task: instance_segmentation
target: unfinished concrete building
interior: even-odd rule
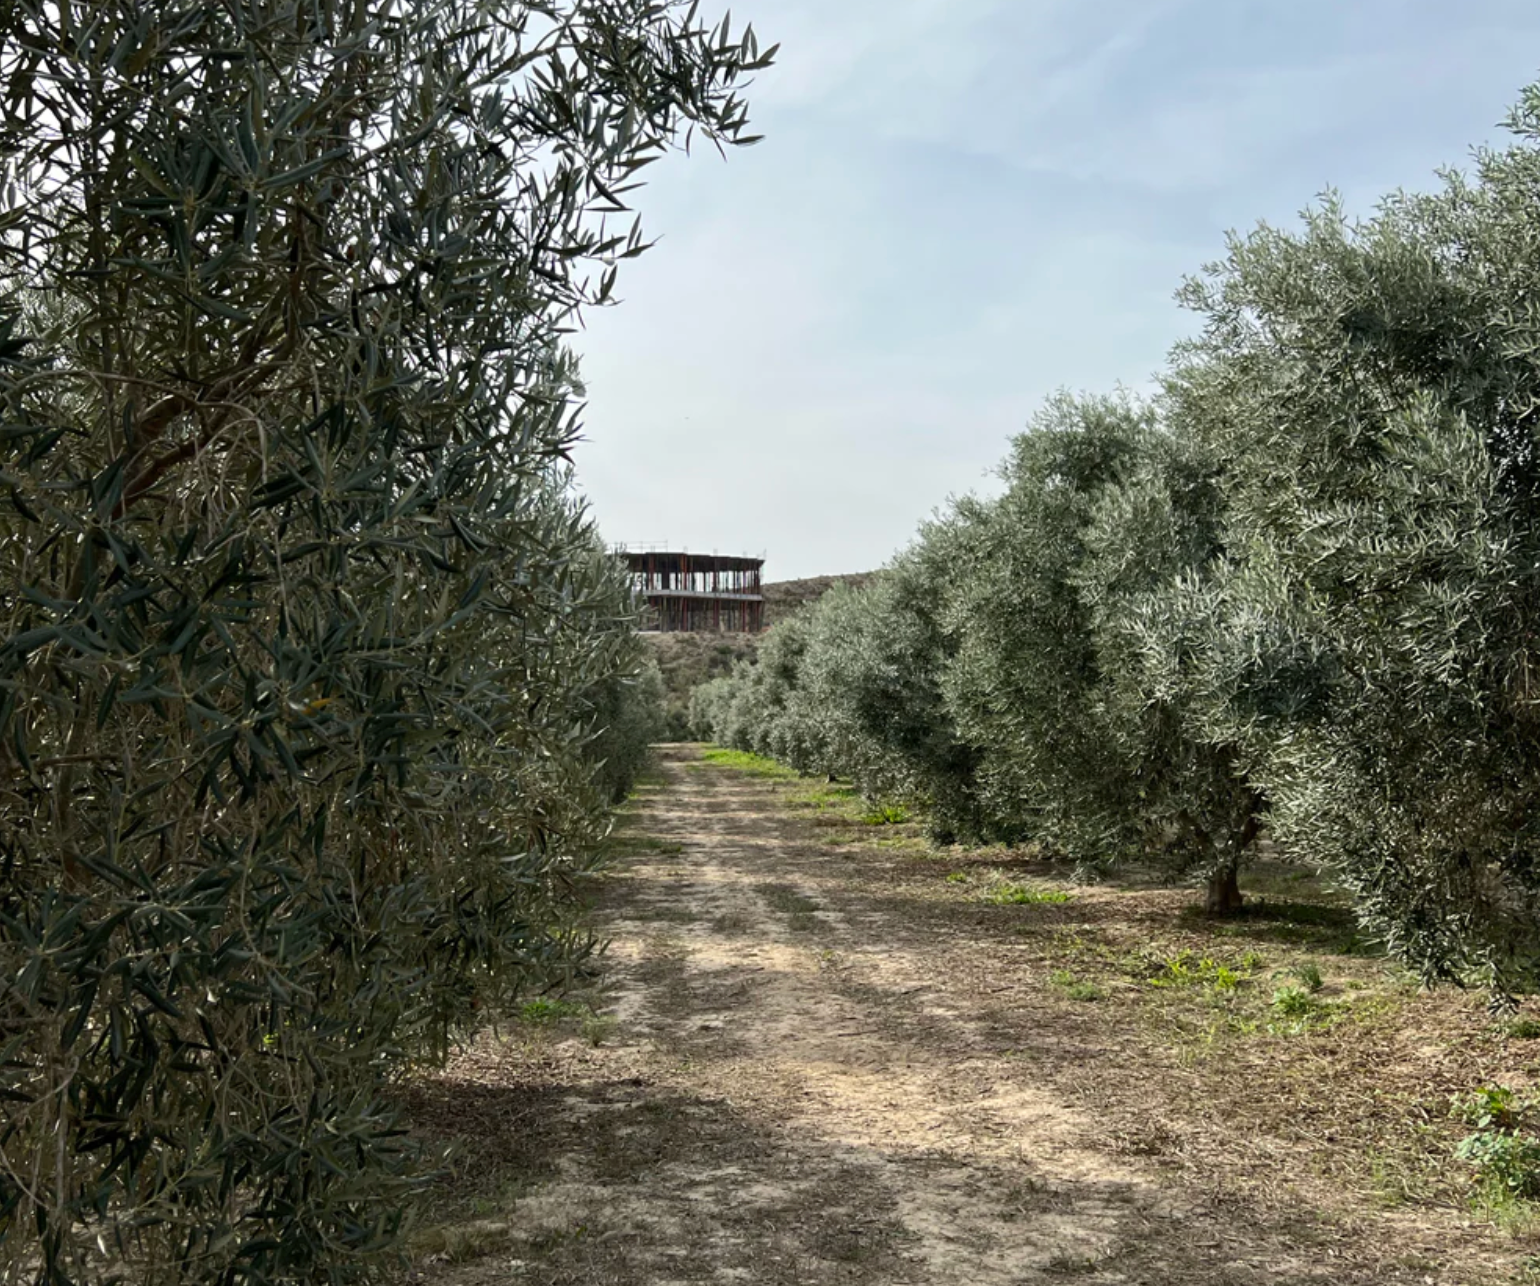
[[[760,632],[764,624],[764,602],[761,592],[762,558],[691,553],[664,549],[621,548],[618,553],[626,560],[637,588],[647,601],[649,618],[643,628],[666,632]]]

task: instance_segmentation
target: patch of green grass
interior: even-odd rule
[[[1077,978],[1070,970],[1054,970],[1050,975],[1050,983],[1063,992],[1069,999],[1086,1002],[1093,1002],[1104,998],[1105,993],[1096,983]]]
[[[1478,1185],[1471,1202],[1473,1212],[1513,1237],[1530,1238],[1540,1231],[1540,1199],[1514,1196],[1501,1186],[1484,1183]],[[1540,1278],[1522,1278],[1518,1281],[1536,1281]]]
[[[1540,1019],[1528,1018],[1514,1019],[1506,1025],[1505,1033],[1510,1039],[1529,1040],[1540,1038]]]
[[[1285,1018],[1298,1019],[1311,1017],[1319,1011],[1320,1004],[1309,991],[1297,987],[1283,987],[1275,990],[1271,1002],[1271,1008]]]
[[[1318,993],[1324,985],[1324,979],[1318,966],[1312,962],[1306,962],[1293,968],[1290,972],[1298,979],[1309,993]]]
[[[519,1016],[523,1021],[536,1025],[550,1025],[565,1019],[589,1016],[591,1012],[587,1006],[565,1000],[540,997],[527,1002],[520,1007]]]
[[[858,803],[861,797],[855,787],[846,783],[817,780],[805,780],[788,795],[788,803],[796,807],[823,809],[840,808]]]
[[[1208,956],[1200,956],[1190,950],[1183,950],[1158,962],[1158,970],[1149,981],[1151,986],[1171,988],[1182,987],[1203,987],[1222,992],[1236,990],[1246,978],[1249,969],[1245,960],[1227,964]]]
[[[871,826],[880,825],[901,824],[907,822],[910,817],[908,810],[900,805],[880,802],[861,815],[859,819],[862,824]]]
[[[1074,895],[1063,889],[1047,889],[1001,881],[984,893],[983,900],[995,905],[1063,904],[1071,901]]]
[[[952,871],[945,876],[945,882],[952,884],[962,884],[967,883],[970,877],[967,872],[961,871]]]
[[[1309,976],[1302,979],[1304,986],[1285,985],[1274,989],[1268,1008],[1271,1018],[1266,1024],[1266,1030],[1273,1035],[1296,1036],[1311,1030],[1324,1029],[1351,1017],[1366,1017],[1379,1006],[1366,1002],[1337,1004],[1321,999],[1311,987]],[[1309,974],[1308,968],[1289,971],[1297,977],[1303,972]]]
[[[792,769],[772,759],[744,751],[715,746],[707,746],[701,753],[700,764],[727,768],[757,777],[783,780],[796,778],[798,774]]]

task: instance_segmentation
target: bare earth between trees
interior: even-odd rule
[[[1296,876],[1263,870],[1243,921],[1218,927],[1191,913],[1192,891],[1069,885],[1063,873],[1003,850],[933,851],[897,816],[865,816],[846,790],[754,776],[703,762],[694,747],[665,747],[661,781],[640,792],[596,907],[609,947],[601,986],[586,1003],[540,1002],[410,1093],[411,1119],[423,1133],[462,1140],[416,1237],[415,1278],[456,1283],[1001,1283],[1526,1282],[1534,1240],[1527,1222],[1476,1207],[1452,1150],[1451,1099],[1486,1083],[1530,1084],[1540,1045],[1487,1016],[1473,997],[1422,993],[1357,939],[1344,912]]]

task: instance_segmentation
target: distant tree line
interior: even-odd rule
[[[923,803],[938,840],[1029,840],[1090,867],[1138,860],[1204,879],[1211,911],[1239,908],[1236,874],[1266,830],[1296,858],[1332,872],[1353,895],[1362,920],[1428,980],[1481,980],[1503,992],[1534,989],[1540,969],[1540,197],[1540,88],[1530,88],[1510,117],[1511,146],[1478,153],[1470,177],[1450,173],[1434,195],[1395,194],[1359,223],[1328,197],[1291,232],[1264,226],[1229,241],[1226,257],[1183,284],[1179,298],[1203,319],[1199,336],[1176,347],[1151,396],[1055,396],[1011,446],[998,499],[956,501],[867,589],[834,592],[766,637],[757,662],[698,689],[691,710],[696,734],[849,779],[870,794]]]

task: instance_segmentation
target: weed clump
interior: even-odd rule
[[[1071,901],[1074,894],[1062,889],[1045,889],[1006,882],[1001,882],[985,893],[984,900],[995,905],[1065,904]]]
[[[1517,1203],[1529,1203],[1540,1199],[1540,1138],[1533,1133],[1535,1104],[1533,1098],[1501,1085],[1486,1085],[1452,1104],[1451,1115],[1475,1129],[1456,1145],[1455,1156],[1473,1167],[1478,1201],[1499,1213],[1510,1212]]]
[[[1078,979],[1071,971],[1060,969],[1050,974],[1050,983],[1061,991],[1069,999],[1084,1002],[1094,1002],[1104,998],[1105,993],[1101,987],[1094,982]]]
[[[538,1026],[549,1026],[565,1019],[584,1017],[590,1014],[588,1007],[569,1001],[545,997],[541,997],[529,1001],[522,1005],[519,1011],[519,1016],[524,1022]]]
[[[1161,962],[1159,972],[1148,982],[1155,987],[1206,987],[1216,991],[1233,991],[1240,986],[1249,967],[1243,959],[1235,968],[1208,956],[1198,957],[1193,952],[1183,950]]]

